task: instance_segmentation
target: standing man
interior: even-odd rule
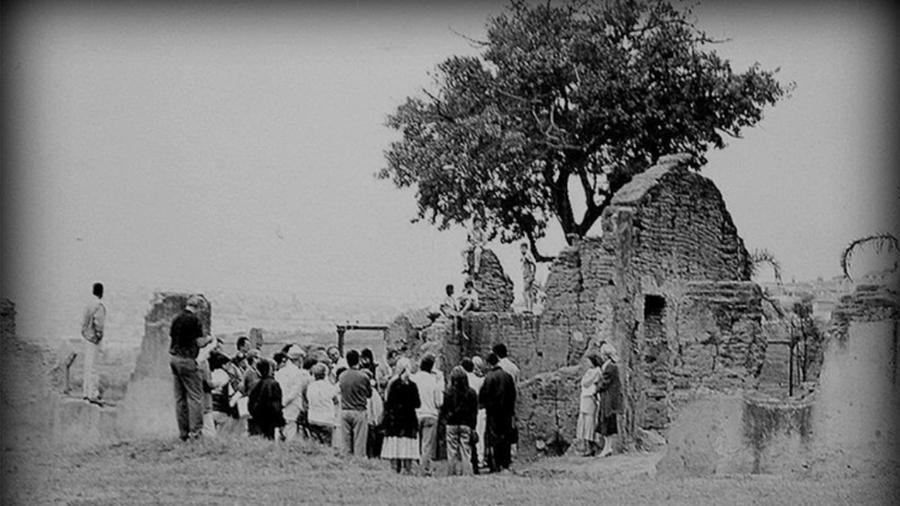
[[[199,295],[191,295],[187,300],[184,310],[172,321],[170,333],[171,340],[170,349],[170,364],[174,377],[175,408],[180,440],[199,439],[203,426],[203,405],[202,401],[203,383],[197,359],[200,348],[212,342],[213,336],[204,336],[201,322],[196,313],[203,303]]]
[[[353,454],[358,457],[366,458],[366,444],[368,435],[367,404],[372,391],[370,380],[367,374],[359,370],[359,353],[355,350],[349,350],[346,355],[346,361],[348,368],[339,375],[338,381],[340,393],[341,411],[341,428],[343,448],[346,454]]]
[[[464,264],[463,273],[473,278],[477,278],[480,267],[481,257],[486,244],[486,236],[482,219],[476,216],[471,220],[467,235],[467,243],[466,248],[462,252]],[[469,256],[471,253],[472,258],[470,263]]]
[[[421,359],[419,371],[410,376],[410,380],[416,385],[420,400],[420,407],[416,411],[419,426],[420,442],[420,464],[421,472],[425,475],[431,475],[431,463],[435,455],[437,445],[438,415],[443,402],[444,383],[441,376],[433,372],[435,361],[434,355],[427,354]]]
[[[492,352],[498,356],[498,366],[511,376],[515,384],[517,384],[520,371],[517,365],[514,364],[508,357],[508,350],[505,344],[499,343],[492,347]]]
[[[83,393],[84,399],[94,404],[102,404],[100,400],[98,375],[96,365],[97,356],[100,350],[100,344],[104,336],[104,332],[106,316],[106,309],[102,301],[104,289],[102,283],[93,283],[93,293],[94,299],[89,302],[85,308],[81,332],[83,337],[86,341],[84,347],[84,360]]]
[[[282,402],[283,416],[285,423],[283,431],[284,439],[289,442],[297,436],[299,415],[303,409],[303,402],[302,391],[310,375],[300,367],[305,356],[303,351],[298,345],[292,345],[287,352],[287,361],[283,367],[276,372],[274,376],[280,387],[283,395]]]
[[[516,397],[516,388],[513,378],[498,365],[499,359],[495,353],[490,353],[487,358],[487,363],[490,368],[484,379],[479,396],[479,405],[486,410],[486,425],[485,444],[488,455],[488,464],[491,472],[498,472],[508,469],[511,463],[511,446],[514,441],[514,417]]]

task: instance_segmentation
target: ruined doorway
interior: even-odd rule
[[[666,298],[658,295],[646,295],[644,299],[643,324],[643,337],[640,349],[640,363],[642,371],[645,399],[641,426],[647,428],[662,428],[668,425],[669,419],[667,400],[670,364],[670,359],[665,329]]]

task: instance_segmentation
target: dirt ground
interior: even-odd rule
[[[653,467],[661,454],[639,453],[613,456],[607,459],[564,457],[514,464],[513,473],[470,477],[446,477],[440,468],[437,477],[397,476],[381,460],[361,460],[336,455],[332,449],[305,442],[277,446],[263,440],[243,438],[208,440],[186,443],[175,440],[135,441],[82,449],[53,448],[20,450],[4,447],[2,467],[2,504],[116,505],[121,504],[318,504],[477,505],[672,504],[813,504],[898,504],[898,474],[820,479],[806,477],[744,476],[680,479],[656,478]]]

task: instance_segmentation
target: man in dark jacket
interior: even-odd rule
[[[498,472],[509,468],[511,461],[510,447],[515,441],[516,428],[513,423],[515,410],[516,390],[513,378],[498,365],[500,359],[492,352],[487,358],[489,370],[486,375],[479,394],[479,406],[486,410],[485,448],[488,454],[488,464],[491,472]]]
[[[279,384],[271,375],[272,363],[264,359],[258,362],[256,366],[260,376],[260,380],[255,385],[249,394],[248,409],[254,425],[265,438],[272,440],[276,437],[276,429],[284,427],[285,423],[282,412],[282,391]]]
[[[170,347],[170,365],[174,378],[175,407],[180,439],[184,440],[198,438],[201,434],[203,423],[203,383],[197,359],[199,349],[212,341],[212,336],[204,336],[202,325],[196,313],[204,302],[199,295],[191,295],[187,300],[184,310],[173,320],[170,331],[171,342]]]

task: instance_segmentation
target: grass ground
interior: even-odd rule
[[[85,449],[3,450],[3,481],[2,504],[67,504],[71,505],[168,504],[297,504],[484,505],[667,504],[806,504],[819,506],[829,504],[897,504],[897,478],[868,476],[822,479],[764,476],[744,476],[667,480],[653,475],[654,454],[620,455],[601,460],[565,457],[515,465],[512,474],[465,477],[433,477],[397,476],[381,460],[360,460],[336,455],[332,449],[305,443],[277,446],[258,439],[219,440],[184,443],[166,440],[128,442]]]

